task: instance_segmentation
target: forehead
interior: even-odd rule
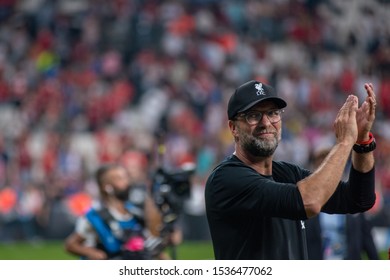
[[[110,178],[111,179],[119,177],[126,175],[126,169],[123,167],[117,167],[110,169],[106,174],[106,178]]]
[[[267,100],[260,102],[256,104],[247,110],[247,112],[250,111],[261,111],[273,109],[277,109],[279,108],[275,102],[270,100]]]

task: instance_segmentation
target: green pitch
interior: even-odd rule
[[[23,242],[12,243],[10,244],[0,243],[0,260],[74,260],[78,258],[65,252],[62,241],[47,241],[43,242],[37,242],[32,244]],[[198,242],[193,242],[187,241],[176,248],[176,259],[181,260],[210,260],[214,259],[211,243],[206,241]],[[384,251],[380,253],[381,260],[386,260],[388,257],[388,253]],[[172,251],[168,248],[166,252],[172,256]]]
[[[4,243],[0,244],[0,260],[73,260],[78,258],[65,252],[62,241],[45,241],[41,242],[29,243],[21,242],[6,244]],[[188,241],[176,247],[176,259],[181,260],[201,260],[214,259],[211,243],[206,241],[204,242],[190,242]],[[166,252],[172,256],[172,248],[168,248]]]

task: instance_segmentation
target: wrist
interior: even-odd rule
[[[368,145],[375,140],[374,136],[373,136],[372,132],[367,132],[369,133],[366,133],[365,137],[358,137],[358,138],[355,144],[360,145]]]
[[[344,142],[340,142],[336,143],[335,147],[337,147],[337,151],[339,152],[344,151],[349,154],[349,153],[352,148],[354,144],[353,142],[345,141]]]
[[[358,153],[362,154],[363,153],[368,153],[373,151],[376,147],[376,142],[374,137],[372,133],[370,131],[369,135],[369,139],[368,140],[360,141],[356,141],[356,142],[353,146],[353,150]]]

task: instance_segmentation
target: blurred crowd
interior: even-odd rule
[[[376,162],[378,203],[370,213],[377,227],[390,227],[390,2],[385,0],[366,1],[304,0],[225,0],[146,0],[1,0],[0,5],[0,211],[1,240],[8,240],[16,237],[12,230],[17,224],[22,238],[65,236],[74,219],[88,202],[83,193],[94,199],[98,192],[91,176],[101,163],[115,161],[128,150],[140,151],[147,156],[150,174],[159,166],[176,169],[189,162],[197,164],[190,197],[184,210],[187,217],[202,217],[204,213],[203,193],[204,181],[215,164],[232,151],[232,141],[227,124],[226,106],[228,99],[238,85],[252,78],[271,84],[288,103],[283,122],[283,140],[276,157],[309,167],[315,149],[326,142],[332,141],[332,126],[336,113],[348,94],[357,94],[361,103],[365,94],[363,83],[373,82],[379,104],[374,132],[377,141]],[[165,153],[158,153],[163,143]]]

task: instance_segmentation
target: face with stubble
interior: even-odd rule
[[[269,101],[259,103],[242,114],[240,114],[236,119],[236,131],[234,135],[236,141],[243,151],[255,157],[268,157],[273,155],[281,139],[281,119],[275,122],[272,117],[272,111],[278,109],[274,103]],[[253,116],[253,120],[257,115],[258,122],[250,125],[247,120],[247,115]]]
[[[130,184],[129,176],[126,169],[124,167],[118,166],[109,170],[108,170],[104,176],[104,190],[107,194],[108,196],[112,196],[118,199],[119,200],[124,201],[128,200],[129,194]]]

